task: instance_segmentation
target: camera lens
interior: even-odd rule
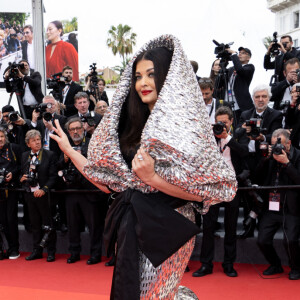
[[[18,119],[18,113],[16,112],[11,112],[9,115],[9,120],[12,122],[16,122]]]
[[[43,117],[45,120],[46,121],[50,121],[52,118],[52,114],[49,112],[45,112],[43,115]]]

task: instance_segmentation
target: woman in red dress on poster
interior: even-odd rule
[[[73,70],[73,81],[79,81],[78,62],[78,54],[75,49],[73,45],[67,42],[62,41],[61,37],[63,33],[62,23],[59,21],[54,21],[50,22],[47,28],[47,35],[48,39],[51,43],[46,47],[46,77],[51,79],[51,75],[56,74],[54,73],[62,72],[63,67],[69,65]]]

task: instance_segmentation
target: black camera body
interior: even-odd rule
[[[79,172],[73,163],[69,163],[67,168],[63,170],[60,170],[58,173],[59,176],[62,177],[67,186],[69,186],[73,184],[78,185],[81,179],[81,176]]]
[[[65,86],[67,79],[66,77],[62,76],[62,73],[60,72],[52,75],[50,76],[53,78],[47,78],[47,87],[48,89],[52,89],[52,91],[50,92],[56,100],[61,100],[61,96],[60,93],[61,91]]]
[[[222,122],[220,121],[215,124],[213,124],[213,131],[215,135],[221,135],[223,133],[224,127],[226,130],[226,125]]]
[[[251,127],[251,131],[246,135],[253,137],[251,138],[257,138],[262,133],[263,135],[266,131],[266,129],[262,128],[261,127],[261,119],[253,118],[249,119],[251,120],[246,120],[246,126]]]
[[[47,121],[50,121],[52,119],[52,115],[51,113],[46,111],[48,109],[46,108],[51,108],[51,104],[49,103],[42,103],[35,105],[34,108],[35,111],[40,113],[40,116],[38,118],[39,120],[43,118]]]
[[[233,42],[227,44],[221,43],[219,43],[215,40],[212,41],[218,46],[216,48],[215,46],[214,54],[216,54],[216,57],[222,59],[226,61],[230,61],[231,59],[231,54],[225,50],[228,49],[229,49]]]
[[[16,111],[12,111],[14,112],[10,112],[8,116],[10,121],[12,122],[16,122],[17,121],[19,117],[19,113]]]
[[[11,63],[10,61],[9,64],[8,70],[10,71],[9,74],[9,78],[15,79],[19,79],[18,75],[19,71],[19,69],[24,69],[24,63],[21,63],[19,64],[15,62]]]
[[[4,185],[5,183],[5,179],[8,173],[9,173],[5,168],[1,168],[3,169],[0,169],[0,186]]]
[[[94,118],[95,117],[95,113],[92,111],[88,113],[81,117],[81,121],[84,123],[88,123],[89,126],[92,127],[96,125],[96,122]]]
[[[281,138],[279,137],[278,136],[277,141],[272,147],[272,154],[278,155],[282,154],[282,151],[285,150],[284,144],[283,146],[281,143]]]
[[[279,108],[277,109],[281,110],[283,115],[286,116],[288,111],[288,109],[290,105],[290,101],[288,100],[282,100],[279,105]]]
[[[270,50],[270,53],[273,57],[278,55],[280,52],[280,45],[278,44],[277,33],[278,32],[274,32],[273,34],[273,38],[272,42],[273,44]]]

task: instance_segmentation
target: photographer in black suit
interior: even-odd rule
[[[216,123],[221,122],[213,128],[219,149],[227,165],[233,169],[238,176],[245,168],[245,163],[244,159],[248,153],[246,136],[240,136],[238,141],[230,132],[233,121],[233,114],[229,107],[223,106],[216,111],[215,118]],[[224,203],[225,209],[224,223],[225,227],[224,252],[224,260],[222,266],[226,275],[230,277],[236,277],[237,273],[233,266],[233,264],[236,258],[236,231],[239,208],[239,194],[237,194],[235,198],[230,202]],[[219,212],[219,205],[210,206],[209,212],[203,216],[203,236],[200,260],[203,263],[200,269],[193,273],[193,277],[201,277],[212,273],[213,269],[214,245],[214,234]]]
[[[300,59],[300,51],[296,50],[297,49],[293,47],[293,43],[292,38],[290,35],[285,35],[280,38],[279,46],[280,54],[275,57],[275,60],[271,61],[271,49],[274,44],[275,43],[271,43],[268,48],[267,52],[264,57],[264,67],[266,70],[275,69],[275,74],[278,78],[278,82],[283,81],[285,78],[283,71],[284,71],[284,63],[290,59],[292,58],[296,58]]]
[[[23,152],[21,164],[21,177],[20,181],[24,185],[26,190],[25,197],[28,206],[30,221],[32,226],[33,242],[33,251],[30,255],[26,257],[27,261],[43,258],[43,247],[40,245],[45,233],[48,233],[48,239],[46,244],[48,253],[47,262],[51,262],[55,261],[56,243],[56,233],[53,229],[53,225],[48,194],[49,189],[53,188],[57,177],[56,160],[54,153],[42,148],[42,141],[40,132],[36,130],[31,130],[26,133],[25,140],[28,146],[31,150],[24,153]]]
[[[101,261],[102,247],[102,237],[104,226],[104,220],[107,209],[107,195],[103,193],[96,194],[94,193],[68,193],[65,195],[69,233],[69,250],[71,255],[67,260],[67,264],[74,263],[80,259],[81,246],[80,239],[82,216],[89,229],[90,243],[90,257],[87,262],[88,265],[99,263]],[[76,168],[70,159],[63,153],[62,154],[58,166],[67,188],[84,189],[96,190],[97,188],[84,178]],[[88,148],[89,140],[84,134],[83,124],[79,117],[71,118],[66,124],[66,129],[69,133],[71,146],[86,157]]]
[[[24,109],[26,116],[26,118],[31,119],[33,110],[34,110],[33,106],[39,103],[41,103],[44,96],[41,89],[41,84],[42,78],[40,72],[31,72],[30,67],[28,61],[23,59],[18,63],[24,66],[23,68],[19,67],[17,77],[16,79],[12,79],[10,75],[12,74],[10,70],[5,71],[4,79],[7,93],[12,93],[14,84],[16,84],[18,89],[21,93],[20,97],[21,97],[23,104]]]
[[[234,102],[234,107],[233,107],[235,118],[238,123],[240,116],[243,111],[253,108],[253,103],[249,91],[249,87],[251,83],[254,74],[255,68],[253,64],[249,64],[252,54],[249,48],[239,47],[238,52],[231,49],[226,49],[227,52],[231,54],[231,58],[233,63],[233,67],[229,68],[228,73],[228,95],[225,95],[225,100],[229,102]]]
[[[82,87],[78,84],[76,83],[72,80],[73,76],[73,69],[69,66],[65,66],[62,71],[62,76],[65,77],[65,85],[61,87],[60,95],[61,109],[62,115],[66,116],[67,118],[77,113],[77,111],[74,105],[74,98],[77,93],[81,91],[82,91]]]
[[[8,243],[8,247],[6,255],[9,259],[16,259],[20,256],[19,249],[18,215],[18,192],[11,190],[0,190],[0,226],[2,225]],[[5,127],[0,126],[0,188],[8,187],[11,188],[17,186],[19,177],[21,158],[21,149],[18,145],[9,143]],[[0,260],[4,258],[4,254],[2,251],[2,246],[0,243]]]
[[[253,89],[253,99],[255,108],[243,112],[240,119],[239,126],[245,130],[248,136],[248,145],[249,155],[246,160],[250,171],[250,178],[252,183],[257,183],[257,177],[256,170],[258,162],[262,156],[261,147],[266,147],[266,143],[270,144],[272,133],[277,129],[282,127],[283,116],[281,112],[270,108],[268,104],[271,96],[270,87],[266,85],[259,85]],[[244,212],[245,218],[248,216],[253,206],[251,198],[246,197],[244,204]],[[252,237],[255,227],[255,218],[250,231],[246,230],[239,236],[242,238]]]
[[[284,65],[283,69],[284,79],[281,81],[275,83],[271,88],[272,96],[270,100],[271,102],[275,102],[273,108],[276,109],[280,109],[280,105],[283,101],[287,103],[291,101],[291,90],[293,85],[298,82],[298,78],[296,70],[300,68],[300,61],[296,58],[292,58],[285,62]]]
[[[290,135],[288,131],[284,129],[278,129],[273,132],[272,139],[273,148],[269,146],[269,153],[267,157],[262,159],[258,167],[257,174],[259,174],[261,179],[261,184],[265,186],[275,186],[274,190],[267,191],[263,196],[265,203],[265,209],[262,215],[259,226],[258,245],[270,265],[263,273],[265,275],[272,275],[285,272],[281,265],[281,261],[276,252],[273,245],[273,237],[280,227],[283,227],[285,248],[286,248],[289,259],[291,270],[289,274],[289,280],[295,280],[300,279],[300,249],[299,245],[300,229],[300,214],[299,191],[294,189],[276,190],[277,185],[300,185],[300,151],[291,146]]]

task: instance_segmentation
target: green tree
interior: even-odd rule
[[[76,17],[73,17],[71,21],[67,20],[63,20],[62,22],[64,33],[68,33],[73,31],[77,31],[78,29],[78,22]]]
[[[272,42],[273,40],[273,38],[271,36],[268,36],[263,39],[263,43],[266,48],[267,50],[269,46]]]
[[[126,65],[126,61],[128,60],[128,55],[133,53],[133,46],[136,45],[136,37],[137,35],[135,33],[131,32],[131,27],[127,25],[124,25],[120,24],[116,27],[112,25],[110,29],[108,32],[109,37],[107,40],[107,46],[112,49],[112,51],[114,55],[119,54],[122,58],[122,66]]]

